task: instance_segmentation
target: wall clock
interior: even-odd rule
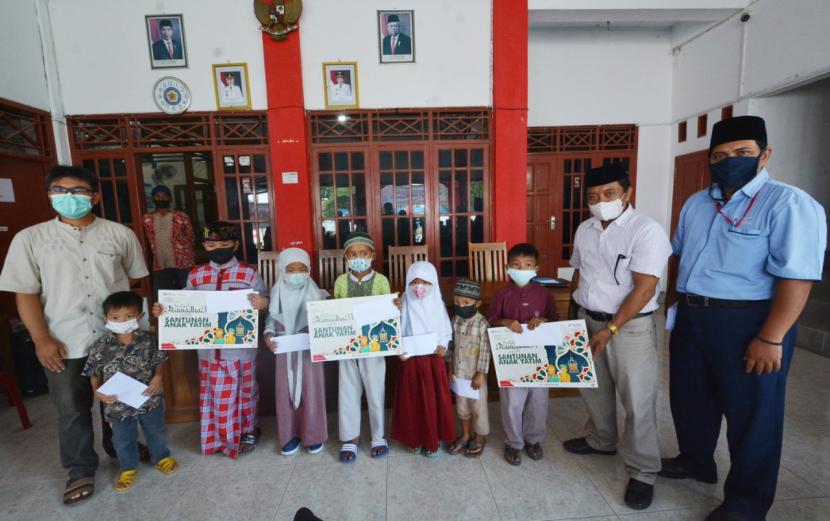
[[[159,109],[166,114],[181,114],[187,110],[191,101],[191,95],[188,86],[178,78],[167,76],[158,80],[153,89],[154,100]]]

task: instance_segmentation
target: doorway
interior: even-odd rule
[[[540,254],[538,274],[542,276],[557,277],[558,269],[568,267],[576,231],[579,225],[590,216],[585,200],[584,173],[590,169],[614,162],[620,162],[628,170],[632,185],[636,186],[637,129],[635,125],[611,126],[569,127],[535,127],[529,129],[528,138],[527,195],[527,240],[536,246]]]

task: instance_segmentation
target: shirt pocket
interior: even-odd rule
[[[741,240],[750,240],[757,239],[763,236],[763,230],[758,228],[754,229],[747,229],[731,227],[726,231],[730,234],[730,238]]]
[[[122,256],[120,252],[114,250],[104,249],[98,249],[95,255],[95,264],[100,274],[111,284],[120,282],[126,278],[122,265]]]

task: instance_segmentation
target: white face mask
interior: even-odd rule
[[[611,221],[619,217],[624,210],[624,205],[621,198],[608,202],[602,202],[592,205],[589,204],[589,210],[594,217],[602,221]]]
[[[139,327],[137,319],[132,319],[122,322],[117,322],[109,321],[104,325],[107,329],[117,334],[125,334],[130,333],[140,328]]]

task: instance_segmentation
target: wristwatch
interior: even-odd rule
[[[620,331],[619,327],[609,321],[606,327],[608,328],[612,335],[617,335]]]

